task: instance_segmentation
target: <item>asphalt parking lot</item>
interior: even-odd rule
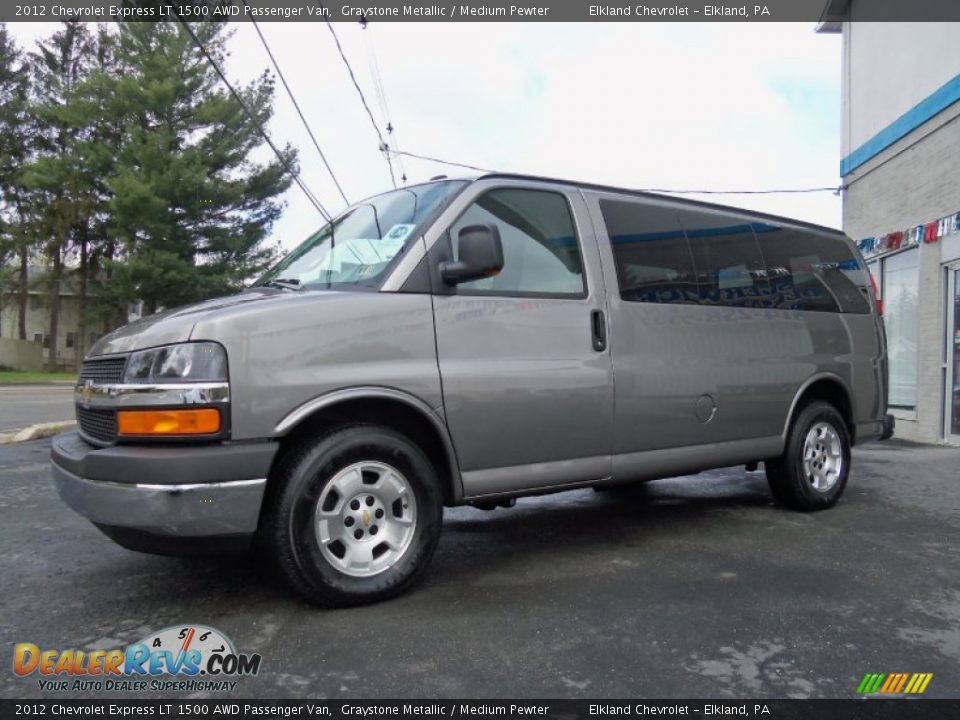
[[[0,447],[0,571],[3,581],[0,623],[4,637],[0,697],[42,697],[35,675],[19,679],[10,670],[14,643],[31,641],[43,648],[103,649],[133,643],[152,631],[184,623],[201,623],[223,630],[242,652],[260,652],[264,660],[259,676],[242,680],[233,694],[238,697],[388,698],[615,697],[851,697],[866,672],[933,672],[927,697],[960,697],[960,449],[889,443],[856,449],[852,479],[839,506],[818,514],[796,514],[773,505],[762,474],[737,468],[652,483],[627,493],[599,494],[586,490],[521,501],[513,509],[485,512],[466,507],[447,511],[442,542],[427,578],[412,593],[386,604],[328,612],[307,606],[274,580],[268,569],[246,558],[189,560],[142,555],[119,548],[58,502],[47,465],[49,440]]]

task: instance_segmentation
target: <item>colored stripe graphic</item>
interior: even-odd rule
[[[867,673],[864,677],[860,685],[857,690],[857,693],[863,693],[867,694],[877,692],[881,683],[885,677],[885,675],[881,673]]]
[[[893,693],[900,693],[908,678],[908,673],[902,673],[898,679],[897,683],[893,687],[890,692]]]
[[[913,693],[918,694],[922,694],[926,689],[933,676],[933,673],[924,673],[919,675],[922,679],[918,685],[918,686],[914,688]]]
[[[842,159],[840,172],[841,176],[845,176],[877,155],[887,148],[913,131],[960,99],[960,74],[946,83]]]
[[[856,689],[857,694],[923,694],[932,679],[933,673],[894,673],[890,674],[878,673],[866,673]]]

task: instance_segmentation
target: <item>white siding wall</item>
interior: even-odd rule
[[[960,73],[960,23],[867,23],[844,23],[843,152],[844,158]],[[844,177],[843,227],[854,240],[901,230],[960,211],[960,103],[955,103]],[[943,263],[952,258],[950,249],[955,239],[919,247],[918,385],[916,411],[898,413],[897,437],[934,443],[942,441],[944,317]],[[865,0],[854,0],[854,19],[857,5]]]
[[[960,73],[960,23],[890,23],[848,22],[843,25],[845,75],[844,84],[842,153],[844,157]],[[853,12],[855,18],[857,4],[866,0],[855,0]]]

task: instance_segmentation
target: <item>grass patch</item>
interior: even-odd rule
[[[76,373],[23,372],[17,371],[0,371],[0,384],[37,383],[70,382],[75,382],[77,377]]]

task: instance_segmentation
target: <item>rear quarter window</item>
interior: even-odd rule
[[[810,311],[866,314],[870,312],[870,305],[866,295],[868,282],[865,268],[843,238],[827,236],[806,230],[759,224],[756,229],[767,270],[773,307]]]

